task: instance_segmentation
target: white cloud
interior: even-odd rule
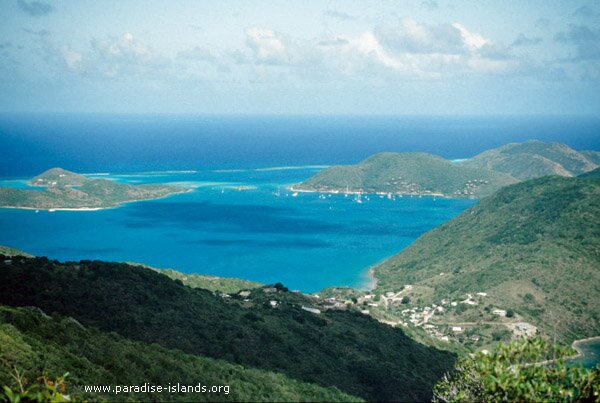
[[[246,30],[246,43],[253,52],[256,61],[267,64],[290,64],[292,58],[288,51],[286,46],[284,43],[284,38],[273,30],[254,27]]]
[[[384,45],[392,49],[397,52],[408,53],[437,53],[458,54],[466,52],[465,45],[460,30],[450,24],[446,24],[430,25],[418,22],[411,18],[406,17],[400,20],[398,24],[377,27],[374,32]]]
[[[479,49],[486,45],[491,45],[492,41],[483,37],[483,36],[477,33],[473,33],[467,30],[461,23],[455,23],[451,25],[459,30],[465,44],[472,50]]]
[[[344,35],[330,31],[324,36],[298,41],[272,29],[263,27],[252,27],[245,30],[245,46],[215,53],[206,46],[197,46],[173,51],[173,58],[157,52],[130,33],[115,37],[95,38],[87,50],[76,51],[68,47],[54,46],[51,56],[54,66],[94,79],[111,78],[125,78],[149,82],[155,80],[202,80],[240,82],[271,82],[285,80],[292,82],[331,82],[349,80],[367,80],[371,82],[389,82],[397,80],[438,80],[472,73],[483,74],[507,74],[524,71],[523,62],[512,55],[510,48],[469,29],[461,23],[426,24],[407,17],[395,21],[394,25],[379,26],[355,35]],[[39,37],[49,42],[47,34]]]
[[[63,60],[69,69],[73,70],[77,70],[80,66],[82,62],[83,56],[80,52],[75,51],[67,47],[62,47],[60,50]]]
[[[406,79],[439,79],[470,72],[481,74],[505,74],[519,69],[520,61],[512,59],[509,47],[496,43],[480,34],[472,32],[460,23],[432,25],[422,23],[410,18],[403,18],[394,26],[378,27],[372,32],[368,31],[356,37],[339,36],[319,42],[321,50],[328,55],[329,64],[340,66],[344,74],[361,75],[365,76]],[[338,60],[332,63],[332,58]]]
[[[125,33],[119,38],[112,37],[103,39],[96,39],[92,40],[92,49],[97,56],[100,62],[115,65],[119,64],[132,66],[163,67],[169,64],[170,60],[166,57],[162,56],[134,38],[133,34],[129,33]]]

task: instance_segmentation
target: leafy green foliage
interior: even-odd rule
[[[60,377],[54,379],[50,379],[46,376],[37,377],[36,382],[29,384],[23,373],[18,371],[16,368],[12,374],[18,389],[13,390],[10,386],[3,386],[3,391],[0,391],[0,401],[4,401],[12,403],[27,402],[50,402],[55,403],[71,401],[71,397],[66,393],[66,386],[65,379],[68,375],[68,373]]]
[[[218,360],[186,354],[176,350],[129,340],[115,333],[107,333],[83,326],[72,318],[55,315],[51,317],[36,308],[11,308],[0,305],[0,385],[5,385],[5,399],[11,401],[20,396],[21,400],[48,401],[58,401],[66,393],[74,400],[121,400],[238,401],[354,401],[358,399],[344,394],[333,388],[325,388],[291,379],[280,374],[248,368]],[[196,385],[200,382],[207,386],[218,385],[229,386],[229,393],[181,393],[124,393],[119,395],[87,392],[83,386],[102,385],[162,385],[175,384]],[[71,373],[65,381],[64,375],[65,371]],[[38,378],[39,373],[46,374]]]
[[[116,332],[125,337],[147,343],[156,343],[165,347],[178,349],[187,353],[212,357],[235,363],[282,373],[294,378],[328,387],[334,386],[346,393],[372,400],[426,400],[430,398],[432,386],[454,361],[452,354],[427,347],[412,340],[399,329],[381,324],[368,316],[348,311],[328,311],[317,315],[301,309],[307,297],[297,293],[287,292],[283,286],[252,290],[252,302],[249,306],[239,298],[223,298],[217,293],[188,287],[152,270],[122,264],[88,261],[61,263],[43,258],[14,258],[12,264],[0,268],[0,302],[12,306],[37,306],[48,312],[73,317],[85,326]],[[280,301],[276,308],[269,306],[272,300]]]
[[[449,296],[460,298],[466,293],[487,292],[486,301],[504,309],[511,308],[531,320],[547,334],[553,333],[555,325],[559,339],[565,342],[600,334],[600,249],[600,179],[546,177],[508,186],[448,222],[425,234],[400,253],[375,268],[374,272],[380,291],[393,291],[405,284],[425,286],[434,291],[433,299],[438,301]],[[528,294],[532,295],[526,300],[522,297]]]
[[[450,162],[438,156],[425,153],[383,153],[375,155],[356,165],[348,166],[335,166],[321,171],[311,178],[295,187],[302,190],[325,191],[345,191],[384,192],[414,194],[442,194],[452,197],[479,197],[490,194],[502,186],[516,182],[514,178],[506,174],[493,172],[486,169],[464,167]]]
[[[523,340],[507,344],[499,344],[494,352],[488,355],[480,353],[458,361],[453,372],[447,375],[434,387],[434,401],[441,402],[505,402],[509,401],[526,402],[546,401],[550,402],[567,401],[571,402],[600,401],[600,366],[590,370],[580,367],[567,365],[563,359],[567,353],[565,349],[549,345],[541,338]]]

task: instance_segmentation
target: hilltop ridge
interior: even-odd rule
[[[554,175],[572,177],[592,170],[599,166],[594,161],[594,151],[579,152],[563,144],[552,142],[548,143],[536,140],[533,140],[521,143],[510,143],[495,149],[488,150],[460,164],[466,167],[488,169],[508,174],[520,180],[532,179],[543,176]]]

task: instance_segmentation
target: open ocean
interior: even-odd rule
[[[485,150],[510,142],[532,139],[563,142],[574,148],[600,150],[600,120],[588,118],[510,118],[384,117],[150,116],[61,116],[0,116],[0,186],[26,186],[27,179],[53,166],[127,183],[177,183],[194,188],[192,192],[158,200],[132,203],[113,209],[85,212],[54,212],[0,209],[0,243],[61,260],[98,259],[113,261],[133,261],[186,272],[243,278],[268,283],[280,281],[292,289],[313,292],[332,285],[368,286],[367,268],[400,251],[424,233],[470,207],[475,201],[403,197],[394,201],[373,196],[361,205],[342,195],[320,198],[318,194],[292,195],[285,187],[308,178],[325,165],[354,163],[380,151],[427,151],[452,159],[467,158]],[[234,190],[239,185],[252,186],[251,190]]]

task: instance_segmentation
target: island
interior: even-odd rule
[[[30,186],[38,187],[42,189],[24,189],[8,187],[0,187],[0,208],[11,208],[45,210],[94,210],[115,207],[128,202],[155,199],[179,193],[188,192],[186,188],[160,184],[152,184],[134,185],[124,184],[105,179],[92,179],[76,173],[60,168],[53,168],[33,178],[29,183]]]
[[[521,143],[513,143],[489,150],[469,159],[452,161],[431,154],[419,152],[409,152],[397,153],[387,152],[376,154],[355,165],[334,166],[319,172],[307,180],[289,188],[295,192],[348,193],[353,194],[376,193],[394,197],[398,195],[425,195],[455,198],[479,198],[487,196],[505,186],[529,179],[550,175],[572,177],[598,169],[598,153],[594,151],[585,151],[579,152],[563,144],[537,141],[528,141]]]
[[[507,174],[484,169],[464,167],[435,155],[417,152],[395,153],[386,152],[375,155],[355,165],[343,166],[334,166],[319,172],[314,176],[299,184],[291,187],[291,191],[302,192],[345,193],[377,193],[387,195],[391,198],[395,195],[423,195],[460,198],[476,198],[488,195],[503,186],[517,182],[515,178]]]

